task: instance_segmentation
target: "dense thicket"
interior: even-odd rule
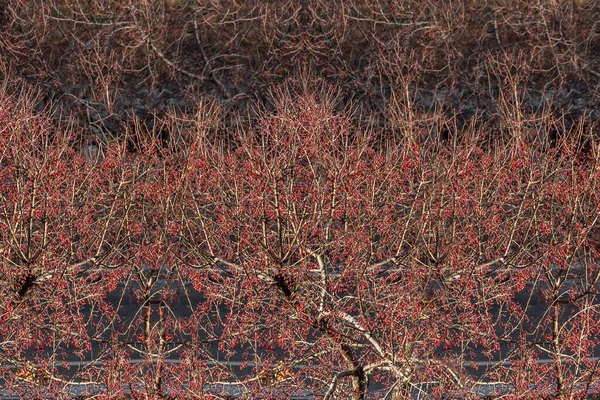
[[[0,5],[0,361],[1,394],[24,397],[173,398],[369,398],[584,398],[600,392],[600,297],[600,150],[598,138],[599,5],[592,1],[514,1],[402,2],[188,1],[10,0]]]

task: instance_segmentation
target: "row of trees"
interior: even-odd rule
[[[548,115],[541,121],[496,127],[467,124],[449,136],[441,133],[439,121],[413,124],[398,138],[354,123],[350,115],[334,111],[335,101],[325,93],[281,93],[273,99],[277,111],[264,113],[250,129],[220,135],[217,109],[206,102],[200,106],[205,117],[171,125],[168,138],[151,135],[138,123],[124,137],[105,147],[92,142],[80,149],[76,130],[57,130],[50,117],[34,112],[30,96],[2,97],[0,104],[0,283],[0,370],[3,388],[26,397],[52,393],[61,396],[77,387],[101,392],[100,398],[227,398],[226,392],[243,389],[244,396],[284,398],[301,392],[322,397],[364,399],[377,392],[387,398],[459,396],[474,397],[483,393],[503,393],[512,398],[579,398],[598,391],[599,279],[600,154],[593,124],[582,122],[570,127],[569,136],[553,134],[561,122]]]
[[[41,92],[42,106],[61,105],[65,112],[54,116],[65,123],[75,118],[83,128],[103,138],[122,134],[134,115],[154,124],[153,113],[161,120],[168,113],[190,112],[200,98],[212,97],[225,104],[227,112],[253,117],[255,102],[270,108],[269,93],[275,85],[291,80],[297,83],[322,82],[340,89],[339,106],[358,105],[375,114],[387,116],[390,106],[408,83],[409,92],[426,110],[436,106],[470,116],[477,109],[488,117],[494,114],[498,91],[508,90],[503,79],[510,75],[518,75],[519,96],[533,96],[532,108],[553,98],[552,107],[568,114],[578,114],[599,104],[594,88],[600,77],[600,63],[598,59],[600,5],[594,0],[543,1],[471,0],[374,1],[356,0],[341,2],[317,0],[244,1],[138,0],[109,1],[99,0],[5,0],[0,6],[0,79]]]

